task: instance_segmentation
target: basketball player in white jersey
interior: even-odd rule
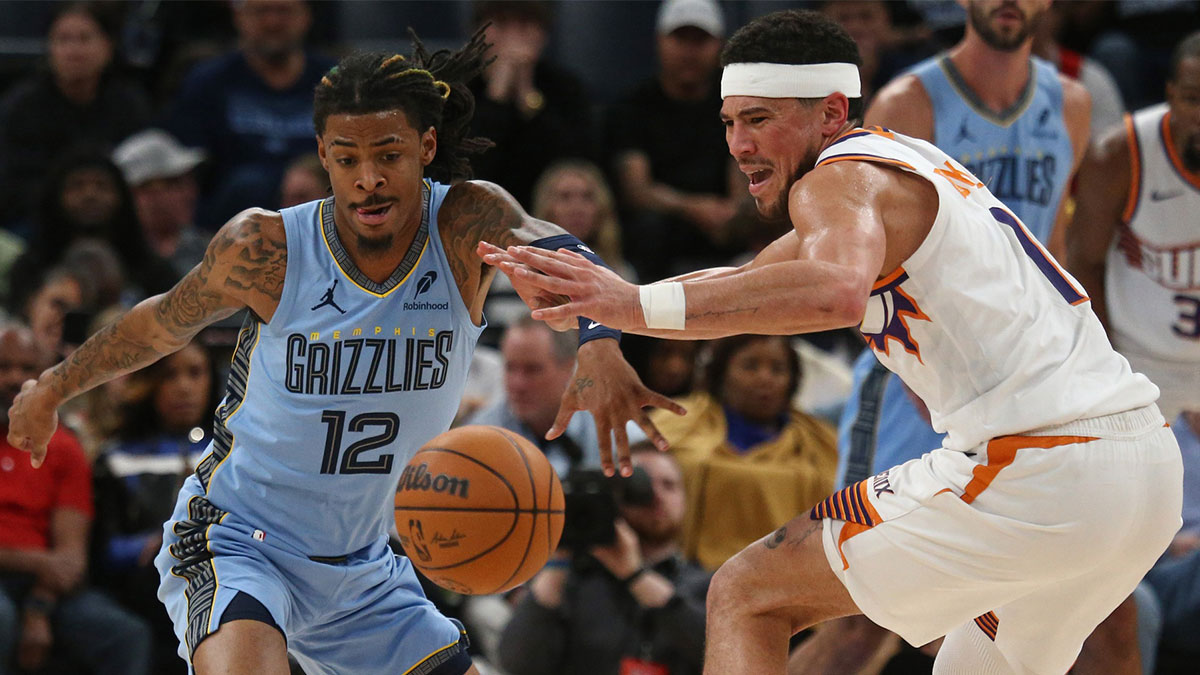
[[[1137,371],[1144,373],[1161,389],[1160,410],[1172,422],[1181,410],[1200,411],[1200,125],[1200,32],[1183,40],[1172,57],[1165,102],[1126,116],[1124,124],[1113,128],[1091,150],[1080,173],[1078,209],[1068,235],[1068,268],[1091,295],[1095,312],[1105,324],[1114,345]]]
[[[856,48],[846,32],[816,13],[785,11],[755,19],[730,39],[723,56],[722,111],[730,151],[746,174],[761,214],[788,218],[794,229],[743,267],[705,270],[639,288],[571,253],[480,247],[485,259],[512,276],[568,299],[532,314],[551,323],[584,314],[612,326],[661,337],[708,338],[737,333],[793,334],[858,325],[881,360],[927,403],[934,427],[948,434],[943,447],[842,490],[732,558],[716,573],[708,598],[707,673],[784,673],[790,635],[823,620],[861,613],[918,646],[945,634],[934,673],[1066,673],[1087,635],[1128,595],[1179,529],[1182,473],[1178,446],[1154,404],[1158,390],[1112,349],[1085,296],[1005,206],[960,164],[928,143],[883,130],[855,129],[861,107]]]

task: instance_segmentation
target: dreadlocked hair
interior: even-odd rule
[[[484,41],[484,30],[477,31],[463,48],[453,52],[445,49],[429,52],[413,30],[407,31],[415,47],[411,56],[381,52],[359,52],[344,58],[325,75],[315,89],[313,122],[317,135],[323,135],[328,117],[337,114],[360,115],[395,110],[404,111],[410,125],[420,133],[431,127],[436,128],[438,141],[436,156],[424,172],[429,178],[444,182],[469,179],[473,175],[468,156],[480,153],[495,145],[487,138],[467,137],[476,102],[467,84],[492,61],[485,56],[491,45]]]

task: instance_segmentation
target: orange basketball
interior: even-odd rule
[[[401,543],[413,565],[436,584],[462,594],[487,594],[505,591],[526,581],[541,569],[558,544],[564,521],[564,495],[559,479],[541,451],[518,434],[493,426],[472,425],[453,429],[432,439],[416,453],[401,474],[395,498],[395,519]]]

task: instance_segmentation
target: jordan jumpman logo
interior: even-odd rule
[[[324,306],[331,306],[342,314],[347,313],[334,301],[334,290],[335,290],[340,279],[335,279],[332,286],[328,288],[317,305],[313,306],[310,311],[314,311]]]

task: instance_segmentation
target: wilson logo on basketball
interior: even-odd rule
[[[450,494],[464,499],[468,498],[469,480],[445,474],[434,475],[429,472],[427,464],[423,463],[415,467],[407,466],[402,473],[398,485],[398,491],[409,491],[416,490]]]

